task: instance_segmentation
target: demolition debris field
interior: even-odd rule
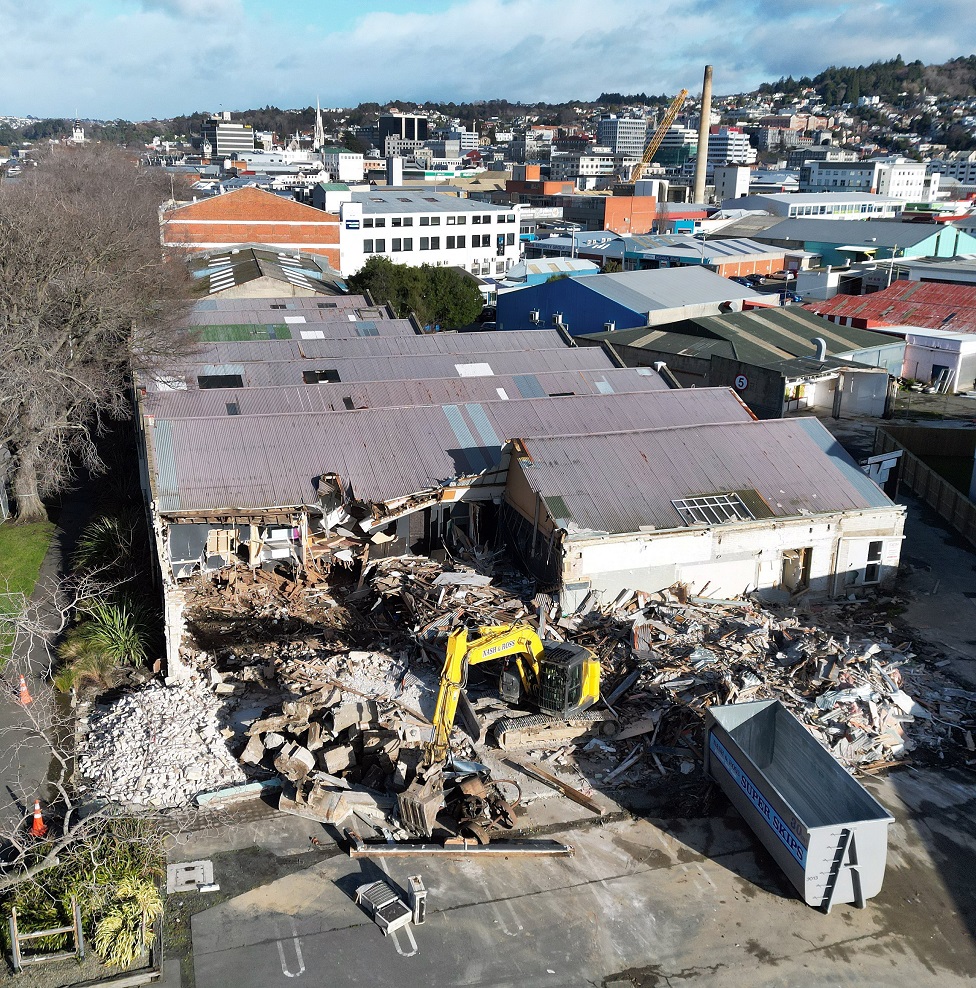
[[[147,685],[132,710],[93,711],[81,764],[93,797],[160,806],[188,805],[202,793],[256,781],[283,788],[281,808],[329,823],[362,826],[402,837],[389,815],[429,734],[447,631],[459,625],[529,625],[544,639],[572,641],[592,649],[601,661],[603,719],[585,736],[526,746],[508,756],[492,743],[491,722],[510,709],[499,700],[493,675],[474,669],[467,688],[484,731],[479,744],[455,728],[454,754],[490,765],[494,775],[513,779],[524,797],[516,812],[516,830],[531,830],[533,800],[563,798],[564,792],[517,766],[538,767],[578,795],[643,805],[655,787],[668,794],[671,812],[694,816],[707,812],[708,789],[701,772],[704,710],[713,705],[774,698],[784,703],[845,768],[862,777],[902,763],[976,766],[976,694],[960,688],[942,674],[940,653],[897,626],[900,597],[769,606],[754,600],[714,600],[681,586],[656,594],[624,592],[604,607],[588,596],[572,614],[561,615],[557,604],[514,571],[500,554],[482,553],[444,564],[419,556],[371,562],[361,576],[304,583],[272,572],[240,570],[199,579],[188,592],[188,633],[182,652],[192,674],[189,682],[169,689]]]

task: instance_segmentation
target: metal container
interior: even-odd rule
[[[835,903],[853,903],[861,907],[881,890],[886,860],[888,825],[894,821],[886,809],[855,781],[778,700],[769,700],[710,708],[708,712],[705,770],[721,787],[809,905],[828,911]]]

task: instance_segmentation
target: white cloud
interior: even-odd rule
[[[6,50],[12,53],[0,113],[92,116],[101,118],[168,116],[204,108],[245,108],[273,103],[283,107],[308,105],[319,93],[327,106],[364,101],[502,98],[518,101],[589,99],[604,91],[675,93],[681,86],[697,92],[706,61],[714,66],[716,93],[744,90],[786,74],[812,75],[830,64],[863,64],[900,53],[907,60],[939,61],[976,50],[976,23],[969,13],[969,0],[867,0],[826,0],[815,7],[757,0],[458,0],[439,13],[411,12],[409,0],[398,0],[390,12],[368,12],[346,30],[335,29],[335,8],[323,2],[251,5],[247,0],[89,0],[85,3],[60,0],[30,5],[0,0]]]

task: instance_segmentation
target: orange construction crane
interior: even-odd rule
[[[680,111],[689,92],[683,88],[672,103],[649,143],[646,146],[642,160],[635,167],[629,179],[629,183],[636,183],[641,177],[645,168],[651,161],[663,141],[664,137]]]

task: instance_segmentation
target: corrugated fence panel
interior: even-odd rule
[[[928,505],[955,530],[976,546],[976,505],[912,453],[886,431],[879,429],[875,436],[875,454],[901,450],[899,482]]]

